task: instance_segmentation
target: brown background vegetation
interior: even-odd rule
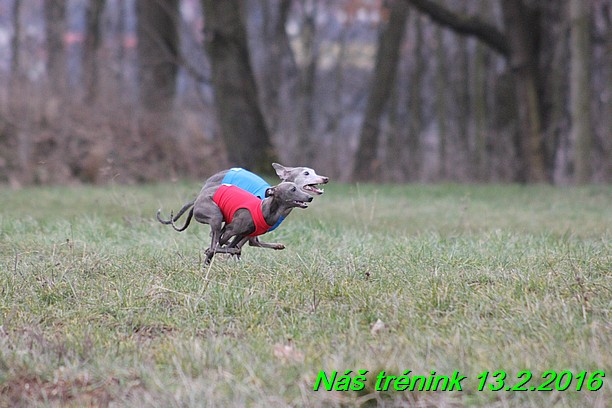
[[[140,182],[188,177],[201,179],[224,167],[238,165],[260,172],[271,171],[270,162],[275,159],[289,165],[308,165],[339,180],[414,181],[509,181],[567,183],[608,182],[612,179],[612,7],[611,0],[384,0],[229,0],[221,2],[204,0],[0,0],[0,37],[10,39],[0,43],[0,182],[15,185],[82,182]]]

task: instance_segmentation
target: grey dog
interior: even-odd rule
[[[235,255],[240,255],[240,247],[252,236],[259,235],[266,231],[278,221],[280,217],[286,216],[294,208],[307,208],[307,203],[313,200],[312,196],[302,191],[294,182],[283,182],[278,185],[268,188],[265,194],[266,198],[262,200],[252,194],[234,186],[225,184],[217,185],[205,185],[196,199],[190,214],[200,223],[209,224],[211,228],[211,246],[205,251],[206,257],[205,264],[208,264],[216,253],[225,253]],[[234,239],[230,245],[223,247],[230,239]],[[171,216],[170,221],[175,228],[173,220]]]
[[[265,199],[265,194],[270,185],[260,177],[246,170],[234,168],[216,173],[207,180],[197,198],[185,204],[179,211],[176,216],[170,215],[170,220],[163,220],[160,216],[160,209],[157,213],[157,218],[162,224],[171,225],[179,232],[185,230],[189,225],[195,211],[195,205],[202,193],[225,183],[235,185],[257,196],[261,199]],[[302,191],[312,195],[320,195],[325,192],[316,185],[329,183],[329,177],[319,175],[310,167],[286,167],[276,163],[271,164],[282,181],[294,182]],[[278,249],[284,249],[284,244],[261,242],[257,236],[249,236],[248,241],[250,246]],[[189,209],[191,209],[183,227],[179,228],[173,224]],[[247,240],[233,240],[230,246],[238,249],[236,254],[240,254],[240,249]],[[282,215],[271,230],[277,227],[293,208],[289,208],[286,214]]]

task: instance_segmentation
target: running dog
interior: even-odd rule
[[[215,185],[205,185],[196,199],[190,212],[190,219],[192,215],[198,222],[211,225],[211,246],[205,251],[206,257],[205,264],[209,264],[215,253],[225,253],[239,256],[241,247],[249,238],[258,236],[266,232],[276,224],[279,218],[285,216],[294,208],[307,208],[307,203],[312,201],[312,196],[301,190],[294,182],[282,182],[278,185],[267,189],[265,193],[266,198],[262,200],[256,196],[236,186],[227,184]],[[170,223],[177,231],[185,230],[188,224],[179,229],[174,224],[174,220],[171,216]],[[234,239],[230,245],[223,247],[230,239]],[[158,210],[158,219],[163,222],[160,218]]]
[[[224,184],[234,185],[253,194],[262,200],[266,198],[266,192],[271,186],[263,179],[257,175],[247,170],[240,168],[232,168],[232,169],[220,171],[207,179],[199,195],[206,190]],[[323,189],[318,188],[318,184],[326,184],[330,181],[328,177],[318,175],[312,168],[306,167],[286,167],[274,162],[272,165],[281,180],[294,183],[303,191],[311,195],[320,195],[324,193]],[[184,231],[189,225],[194,213],[194,206],[198,198],[183,205],[175,217],[171,212],[170,220],[163,220],[160,216],[161,209],[157,211],[157,217],[158,221],[166,225],[172,224],[173,228],[178,231]],[[257,247],[276,249],[284,249],[284,245],[277,243],[269,243],[261,242],[257,236],[253,236],[248,239],[249,245]],[[177,228],[174,224],[188,209],[191,209],[187,219],[183,227]],[[291,208],[286,214],[281,216],[278,220],[268,231],[276,229],[284,219],[291,211]],[[234,242],[235,245],[239,250],[245,242]]]

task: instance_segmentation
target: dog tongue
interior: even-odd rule
[[[308,190],[312,191],[318,194],[322,194],[324,191],[323,189],[319,189],[316,185],[309,185],[305,186],[308,187]]]

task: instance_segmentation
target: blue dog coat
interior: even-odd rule
[[[261,200],[265,199],[266,190],[271,187],[263,178],[249,171],[242,168],[231,168],[224,177],[221,184],[228,184],[233,185],[251,193],[256,196]],[[267,231],[272,231],[278,227],[285,218],[281,216],[277,223]]]

